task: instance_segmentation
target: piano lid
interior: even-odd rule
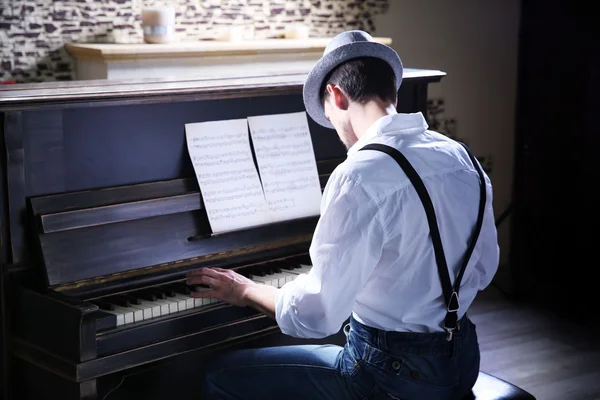
[[[22,109],[24,107],[72,103],[84,101],[113,101],[130,99],[144,97],[143,102],[151,102],[163,97],[176,95],[180,100],[194,100],[226,98],[241,96],[257,96],[267,92],[271,94],[301,92],[308,71],[296,73],[268,74],[248,76],[244,75],[218,78],[214,79],[198,78],[177,79],[171,78],[144,78],[128,80],[94,80],[55,82],[30,83],[0,86],[0,110]],[[447,73],[437,70],[405,68],[403,72],[403,80],[410,82],[425,80],[430,82],[439,81]]]

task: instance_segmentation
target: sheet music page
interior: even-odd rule
[[[274,220],[278,221],[320,215],[321,190],[312,143],[305,112],[247,117],[265,196]]]
[[[187,146],[199,184],[213,234],[265,224],[271,222],[269,211],[255,165],[253,161],[248,134],[247,119],[235,119],[185,124]]]

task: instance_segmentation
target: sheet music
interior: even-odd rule
[[[269,208],[275,221],[319,215],[320,211],[321,189],[307,118],[305,112],[247,117],[265,195]]]
[[[219,233],[269,223],[271,219],[263,191],[252,156],[248,134],[247,119],[236,119],[185,124],[187,145],[197,178],[213,233]]]

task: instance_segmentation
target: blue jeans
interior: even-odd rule
[[[480,357],[475,326],[466,316],[460,322],[460,329],[455,333],[453,341],[447,342],[445,333],[406,333],[381,331],[361,324],[351,317],[349,324],[344,327],[348,342],[343,347],[332,345],[300,345],[238,350],[224,355],[208,366],[203,387],[205,400],[249,400],[253,399],[310,400],[327,400],[432,399],[460,399],[470,391],[478,376]]]

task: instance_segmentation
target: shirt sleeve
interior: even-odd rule
[[[282,332],[291,336],[303,338],[322,338],[338,332],[343,322],[349,317],[354,305],[359,291],[367,280],[381,257],[384,237],[377,207],[360,183],[341,174],[333,173],[323,196],[320,218],[314,233],[310,249],[312,268],[310,273],[300,275],[293,281],[287,283],[277,292],[275,308],[275,317]]]
[[[493,191],[489,179],[486,175],[486,208],[484,212],[484,216],[480,233],[481,249],[481,255],[475,266],[476,269],[479,273],[479,290],[485,289],[491,282],[497,271],[499,263],[499,247],[493,207]]]

